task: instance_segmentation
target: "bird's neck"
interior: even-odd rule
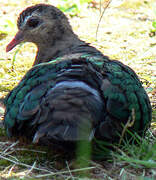
[[[36,57],[33,65],[35,65],[41,63],[50,61],[61,55],[64,55],[70,53],[70,50],[74,47],[81,45],[85,45],[86,43],[78,38],[77,36],[73,34],[71,37],[71,35],[56,41],[52,43],[46,43],[38,45],[38,49]]]

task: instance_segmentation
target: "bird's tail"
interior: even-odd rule
[[[64,81],[59,83],[50,90],[44,100],[45,104],[42,104],[41,111],[48,110],[47,114],[45,119],[45,113],[40,112],[41,116],[39,121],[42,122],[34,136],[33,141],[34,143],[39,141],[43,141],[47,138],[52,139],[59,141],[68,141],[75,142],[81,140],[85,140],[90,141],[93,139],[96,127],[100,121],[102,113],[103,103],[97,90],[94,89],[85,83],[80,81],[74,81],[72,82]],[[46,121],[43,120],[46,119]]]

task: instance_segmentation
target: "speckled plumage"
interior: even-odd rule
[[[123,125],[127,124],[128,119],[132,119],[132,109],[135,113],[135,120],[133,125],[129,129],[141,135],[146,131],[150,124],[151,118],[151,107],[149,99],[140,81],[134,71],[127,66],[118,61],[111,60],[100,52],[86,43],[78,39],[76,43],[69,46],[64,46],[64,49],[60,50],[58,45],[58,51],[57,55],[52,54],[50,60],[46,59],[29,70],[21,81],[8,95],[5,100],[6,111],[4,121],[6,131],[9,136],[25,136],[30,139],[35,143],[39,143],[48,145],[53,142],[62,144],[62,142],[76,142],[82,140],[86,140],[91,141],[95,138],[111,143],[118,142],[123,129]],[[19,20],[19,25],[22,21],[23,18]]]

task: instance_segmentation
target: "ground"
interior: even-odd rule
[[[5,137],[3,127],[0,132],[0,175],[1,179],[14,178],[34,178],[49,179],[53,178],[62,179],[80,179],[81,175],[83,180],[86,176],[90,179],[132,179],[155,178],[156,170],[156,156],[154,153],[154,148],[156,144],[155,138],[152,134],[155,134],[155,128],[156,112],[155,114],[156,105],[156,36],[150,32],[153,30],[152,23],[156,18],[156,7],[153,0],[144,1],[136,0],[120,0],[112,1],[99,22],[100,17],[108,2],[108,1],[102,1],[101,6],[99,1],[92,1],[88,4],[83,4],[74,14],[70,13],[66,13],[69,18],[75,32],[82,39],[90,43],[112,59],[116,59],[121,61],[135,70],[142,82],[150,98],[153,109],[153,123],[152,128],[149,132],[150,139],[143,141],[142,149],[146,147],[154,154],[145,159],[139,156],[132,156],[136,158],[137,162],[130,156],[125,155],[125,151],[120,151],[124,158],[122,160],[121,156],[114,155],[112,159],[108,161],[90,161],[87,169],[84,167],[77,167],[73,161],[69,161],[66,159],[60,159],[58,152],[55,155],[47,153],[48,149],[40,147],[28,146],[26,142],[11,141]],[[16,1],[6,0],[5,2],[1,2],[0,13],[1,24],[0,31],[0,98],[3,97],[16,85],[26,72],[32,65],[35,56],[36,48],[32,43],[26,43],[8,53],[5,52],[6,45],[10,42],[16,32],[16,22],[18,14],[26,7],[37,3],[44,2],[59,6],[64,0],[56,1],[45,0],[39,1],[35,0],[31,1]],[[133,145],[128,147],[133,148],[133,152],[127,151],[131,155],[139,150]],[[0,105],[0,118],[3,119],[3,107]],[[141,150],[141,155],[147,151],[145,150]],[[99,28],[97,28],[99,23]]]

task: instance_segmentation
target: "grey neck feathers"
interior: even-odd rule
[[[62,55],[68,54],[69,51],[70,53],[70,49],[77,46],[83,45],[87,44],[86,43],[82,41],[74,34],[67,37],[67,36],[60,39],[53,40],[51,43],[47,41],[42,45],[37,45],[38,47],[38,49],[34,64],[32,65],[35,65],[41,63],[51,61],[53,59],[57,57],[61,54]]]

